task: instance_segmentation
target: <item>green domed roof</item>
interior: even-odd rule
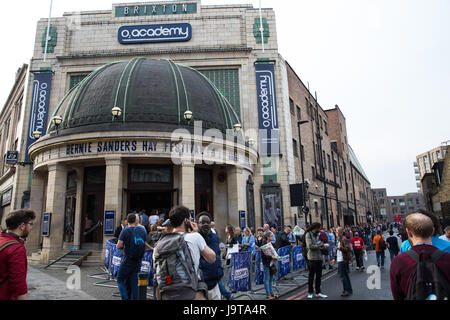
[[[181,126],[193,126],[194,121],[202,121],[203,130],[214,128],[223,132],[227,129],[233,129],[234,124],[241,122],[230,104],[210,81],[199,72],[189,67],[176,64],[169,60],[160,60],[141,58],[136,58],[129,61],[114,62],[101,67],[94,71],[69,92],[61,102],[53,116],[57,115],[63,117],[63,122],[59,128],[61,134],[68,134],[85,132],[115,130],[146,130],[170,132]],[[111,109],[116,106],[122,110],[122,115],[113,121]],[[184,117],[185,111],[191,111],[193,115],[192,121],[188,124]]]

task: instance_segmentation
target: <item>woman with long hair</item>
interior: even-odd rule
[[[276,264],[276,257],[268,252],[268,250],[262,250],[261,257],[264,269],[264,286],[268,301],[278,297],[279,296],[273,293],[273,285],[272,287],[274,276],[275,278],[275,273],[271,269],[271,265]],[[269,243],[273,240],[273,233],[266,231],[263,236],[263,245]]]

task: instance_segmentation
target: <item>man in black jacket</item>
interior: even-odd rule
[[[221,294],[219,286],[219,283],[224,273],[221,264],[221,257],[219,245],[220,242],[217,234],[211,231],[211,218],[210,214],[206,212],[201,212],[197,218],[198,220],[198,224],[199,232],[205,240],[207,246],[211,248],[216,254],[216,261],[213,263],[209,263],[201,256],[199,267],[203,274],[204,280],[208,287],[208,300],[221,300]]]
[[[125,227],[127,227],[128,221],[127,223],[127,219],[125,216],[125,218],[121,220],[121,225],[118,226],[115,231],[114,236],[117,240],[119,238],[120,234]]]
[[[288,237],[291,230],[290,226],[285,226],[283,232],[279,233],[275,246],[277,250],[282,247],[291,245],[291,242]]]

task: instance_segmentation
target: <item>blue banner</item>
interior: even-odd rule
[[[52,77],[52,72],[47,72],[45,73],[38,73],[34,74],[34,79],[32,89],[32,96],[30,109],[29,128],[27,132],[27,141],[25,158],[25,162],[30,162],[28,154],[28,147],[37,140],[33,136],[33,132],[40,131],[42,136],[46,135],[46,131],[48,115]]]
[[[291,246],[287,246],[280,248],[278,251],[278,255],[282,258],[278,263],[278,277],[279,279],[290,272],[290,268]]]
[[[188,23],[182,23],[178,24],[167,24],[145,25],[123,26],[118,29],[118,39],[119,43],[124,44],[150,43],[161,42],[178,42],[189,41],[192,37],[192,26]]]
[[[256,250],[255,253],[255,283],[256,285],[263,284],[264,282],[264,267],[262,261],[261,254],[262,254],[260,250]]]
[[[246,222],[245,215],[246,217],[245,211],[239,211],[240,221],[240,226],[242,230],[244,230],[246,226]]]
[[[295,246],[293,249],[293,271],[300,269],[305,267],[306,261],[302,253],[303,246]]]
[[[115,245],[112,245],[111,247],[111,251],[112,257],[110,269],[111,275],[113,278],[117,277],[118,271],[119,270],[123,255],[122,250],[117,249]]]
[[[153,250],[146,250],[143,258],[141,261],[141,267],[140,272],[143,273],[148,273],[148,280],[150,285],[153,285],[153,267],[152,262]]]
[[[276,94],[274,65],[267,63],[265,64],[259,63],[255,65],[256,75],[258,109],[260,141],[260,154],[263,156],[275,154],[279,154],[280,150],[279,141],[279,131],[277,111]]]
[[[42,237],[43,236],[49,236],[50,234],[50,228],[51,218],[50,213],[44,213],[43,216]]]
[[[228,286],[233,293],[241,291],[251,291],[250,271],[251,273],[251,252],[239,252],[237,253],[231,253],[231,259]]]

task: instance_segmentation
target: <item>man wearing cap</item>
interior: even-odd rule
[[[351,240],[351,245],[354,252],[355,257],[357,264],[356,270],[362,269],[361,270],[365,268],[363,264],[362,253],[364,244],[364,240],[359,236],[359,232],[354,232],[354,236]]]

